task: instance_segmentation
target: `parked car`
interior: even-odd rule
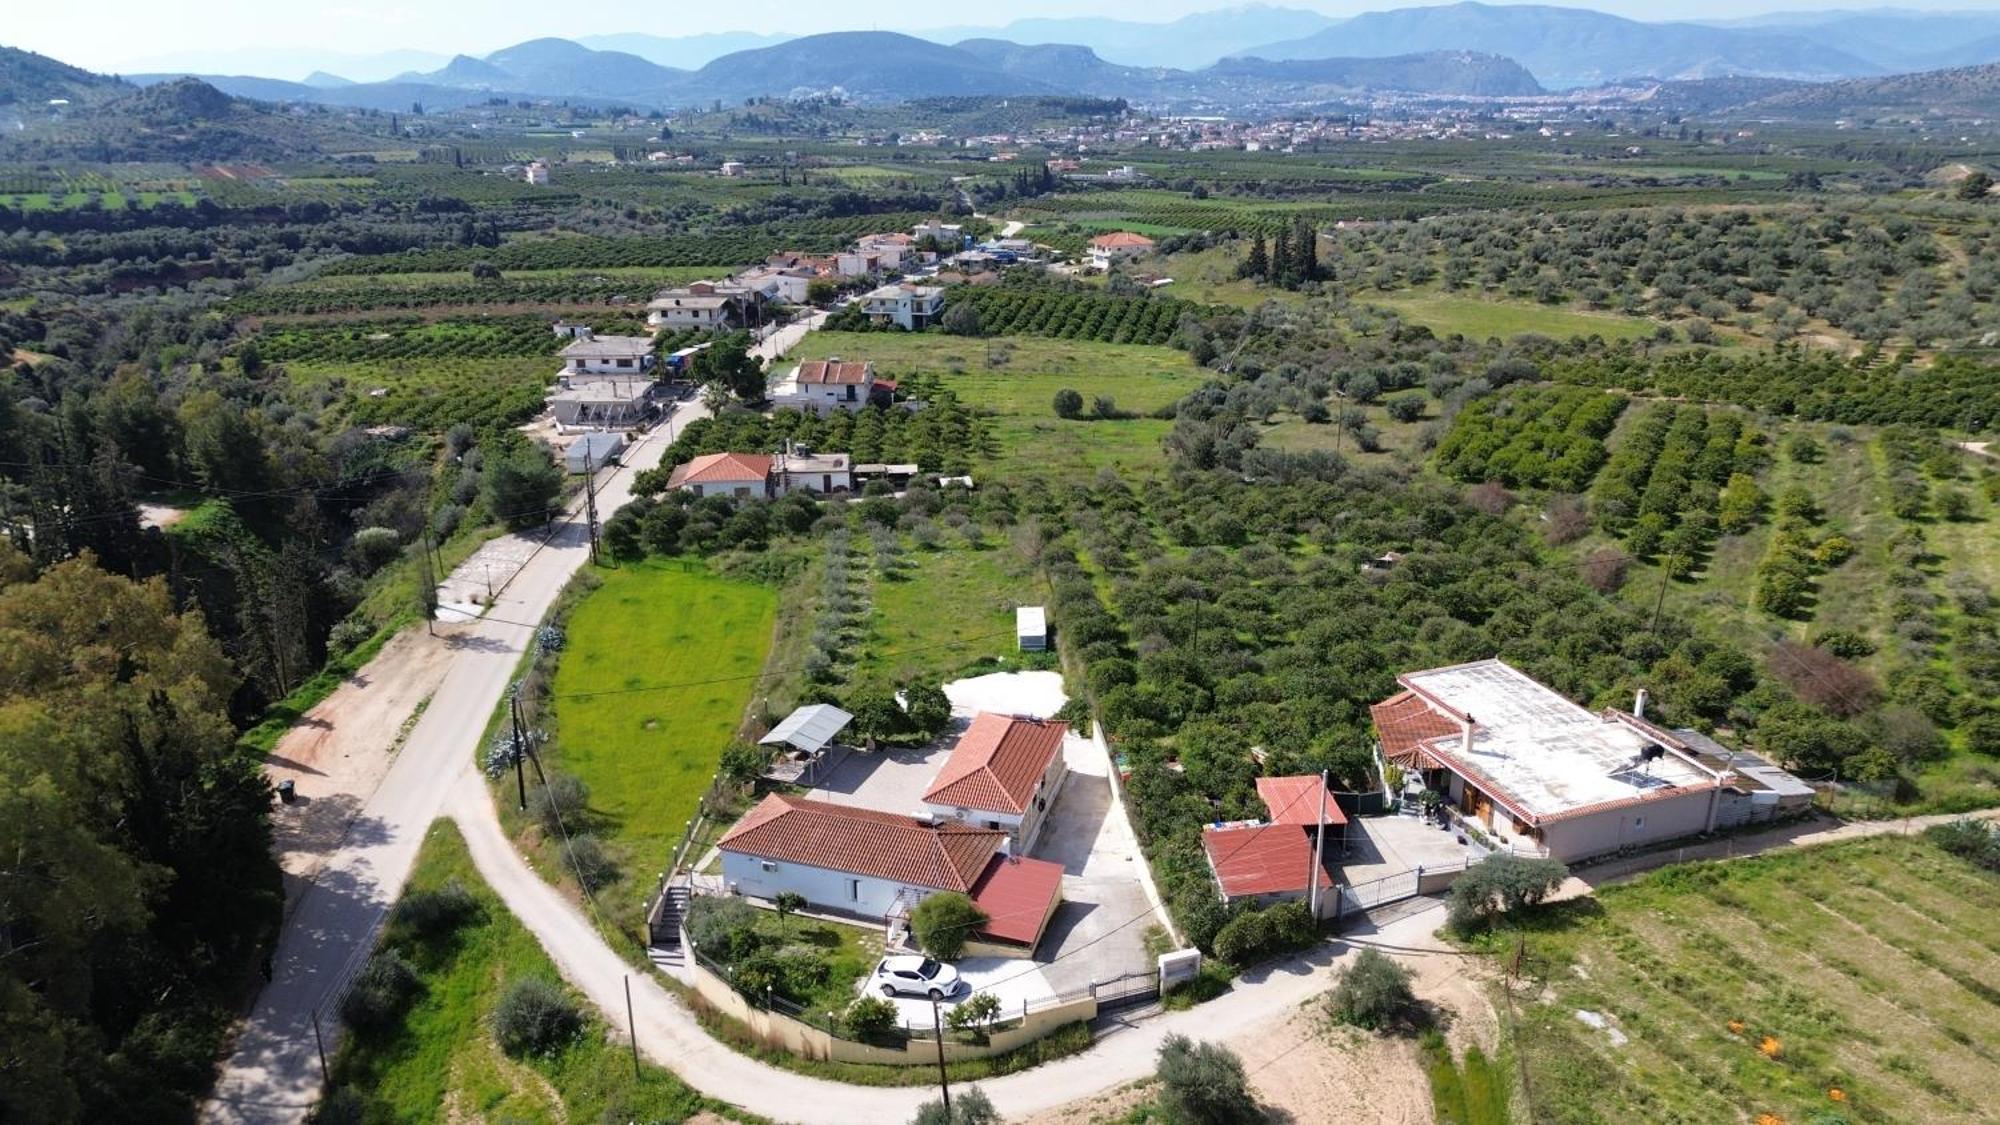
[[[899,955],[885,958],[873,973],[873,982],[886,997],[899,994],[942,999],[957,991],[961,982],[957,971],[951,966],[930,958],[914,955]]]

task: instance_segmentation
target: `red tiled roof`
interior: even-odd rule
[[[988,917],[988,922],[977,932],[981,936],[1031,948],[1038,943],[1045,925],[1061,897],[1062,865],[1050,861],[1010,855],[994,855],[969,893],[973,901]]]
[[[1060,750],[1068,723],[981,713],[969,725],[922,799],[928,804],[1024,814],[1039,782]]]
[[[797,376],[797,382],[801,384],[827,384],[831,385],[860,384],[867,382],[873,372],[873,363],[862,361],[815,360],[801,363]]]
[[[1438,712],[1422,697],[1407,689],[1385,701],[1371,706],[1370,710],[1386,759],[1408,765],[1411,759],[1428,756],[1424,744],[1433,739],[1459,735],[1463,729],[1457,720]]]
[[[932,889],[969,892],[1007,836],[1003,831],[977,829],[955,821],[934,825],[906,816],[771,793],[732,827],[716,845],[722,850],[880,878]]]
[[[1322,793],[1326,793],[1323,803],[1326,825],[1343,825],[1348,821],[1318,775],[1257,777],[1256,784],[1260,799],[1266,804],[1272,823],[1314,826],[1321,824]]]
[[[1312,861],[1311,833],[1301,826],[1284,824],[1209,826],[1203,831],[1203,845],[1225,895],[1230,898],[1283,892],[1300,893],[1306,890],[1306,868]],[[1323,861],[1315,865],[1320,887],[1329,888],[1335,884]]]
[[[1107,249],[1125,247],[1151,247],[1155,244],[1152,239],[1136,233],[1120,231],[1095,237],[1090,241],[1093,247]]]
[[[668,487],[678,488],[684,485],[765,480],[770,473],[773,459],[770,455],[733,453],[726,452],[698,456],[675,468],[670,475]]]

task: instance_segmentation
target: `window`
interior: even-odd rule
[[[851,901],[859,901],[861,896],[861,881],[858,879],[848,879],[848,896]]]
[[[1639,828],[1643,828],[1645,822],[1643,816],[1635,817],[1633,824],[1635,829]]]
[[[778,865],[771,861],[765,860],[760,862],[760,866],[763,871],[769,873],[778,871]]]

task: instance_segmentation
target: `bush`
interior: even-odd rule
[[[1232,965],[1245,966],[1285,953],[1308,947],[1317,941],[1318,931],[1307,904],[1302,901],[1285,903],[1263,910],[1252,910],[1239,915],[1223,926],[1214,939],[1215,956]]]
[[[912,681],[903,688],[904,708],[909,725],[925,739],[933,738],[944,729],[951,719],[951,705],[940,685],[927,681]]]
[[[848,1008],[843,1018],[844,1025],[853,1036],[864,1041],[883,1036],[896,1026],[899,1012],[895,1004],[879,996],[865,995],[857,998]]]
[[[1183,1125],[1229,1125],[1262,1121],[1262,1115],[1248,1089],[1247,1078],[1240,1058],[1226,1047],[1173,1034],[1166,1037],[1159,1051],[1157,1068],[1160,1107],[1167,1121]]]
[[[955,1092],[948,1112],[942,1099],[923,1103],[913,1120],[913,1125],[1000,1125],[1002,1118],[982,1090],[975,1085]]]
[[[585,833],[569,838],[567,851],[569,867],[584,888],[594,891],[613,881],[618,876],[618,867],[605,850],[601,841],[593,834]]]
[[[687,927],[689,938],[699,950],[719,960],[732,961],[748,954],[756,944],[755,928],[759,909],[740,898],[702,894],[694,898],[690,904],[687,916]]]
[[[1949,853],[1992,870],[2000,871],[2000,831],[1979,820],[1966,818],[1926,828],[1925,837],[1930,843]]]
[[[372,955],[339,1006],[341,1018],[351,1029],[364,1033],[385,1029],[398,1021],[410,1002],[422,987],[414,967],[393,948],[384,948]]]
[[[356,532],[348,544],[347,555],[355,570],[364,577],[373,574],[398,556],[402,548],[400,537],[393,528],[375,526],[362,528]]]
[[[1080,417],[1083,411],[1084,401],[1081,393],[1073,389],[1065,388],[1056,392],[1053,401],[1053,409],[1057,416],[1066,419],[1075,419]]]
[[[965,894],[946,892],[927,897],[912,911],[910,921],[912,933],[919,947],[929,956],[942,960],[948,960],[958,957],[972,932],[989,919]]]
[[[552,1053],[574,1041],[583,1030],[584,1015],[562,986],[539,978],[522,978],[510,985],[493,1012],[493,1031],[504,1051],[513,1056]]]
[[[1396,1026],[1408,1020],[1417,1009],[1411,983],[1414,973],[1373,947],[1362,950],[1342,974],[1328,998],[1328,1011],[1336,1021],[1372,1030],[1380,1030]]]
[[[1517,911],[1538,904],[1561,885],[1568,875],[1567,867],[1557,860],[1524,858],[1502,853],[1492,855],[1468,868],[1451,887],[1448,898],[1448,927],[1461,934],[1470,933],[1485,926],[1501,913]]]
[[[589,792],[587,785],[572,775],[557,772],[549,775],[547,783],[532,794],[529,801],[529,811],[549,835],[559,836],[582,828],[588,804]]]
[[[771,748],[757,744],[738,740],[726,747],[721,757],[720,765],[723,775],[739,784],[749,784],[759,778],[770,764],[773,752]]]
[[[435,890],[416,890],[408,892],[398,901],[391,914],[391,926],[424,941],[453,932],[479,914],[481,908],[477,898],[454,876]]]
[[[309,1125],[363,1125],[367,1118],[369,1110],[369,1102],[365,1095],[350,1087],[339,1087],[328,1090],[321,1100],[313,1109],[307,1119]]]

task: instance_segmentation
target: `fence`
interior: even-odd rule
[[[1408,899],[1440,892],[1448,888],[1470,864],[1462,862],[1430,867],[1423,866],[1359,884],[1344,884],[1340,886],[1335,915],[1337,921],[1352,913],[1363,912]]]

